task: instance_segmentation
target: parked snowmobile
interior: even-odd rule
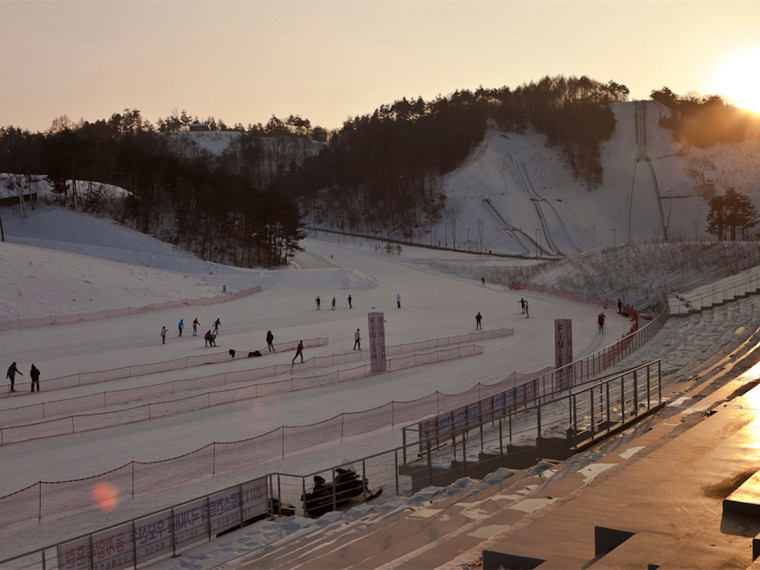
[[[358,476],[353,469],[336,468],[332,482],[327,483],[324,478],[318,475],[314,476],[314,485],[311,491],[304,494],[301,499],[304,503],[304,509],[307,516],[317,518],[334,509],[345,505],[354,497],[364,496],[364,500],[371,500],[382,494],[382,487],[374,493],[369,490],[367,478]]]

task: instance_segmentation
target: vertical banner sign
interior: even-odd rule
[[[369,335],[370,345],[371,367],[371,372],[384,372],[386,369],[386,351],[384,325],[384,313],[374,312],[376,313],[368,313]]]
[[[572,367],[568,366],[573,360],[572,333],[572,324],[571,319],[555,319],[555,367],[558,371],[555,380],[557,383],[556,389],[563,390],[570,388],[573,383],[573,374]]]

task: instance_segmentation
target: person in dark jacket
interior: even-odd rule
[[[30,370],[31,386],[31,392],[40,391],[39,385],[40,371],[33,363]]]
[[[299,340],[299,342],[296,349],[296,352],[292,360],[291,366],[291,370],[295,361],[300,355],[301,358],[301,362],[304,363],[303,352],[304,345],[302,340]]]
[[[358,347],[358,349],[361,350],[361,341],[360,330],[361,329],[357,328],[355,333],[354,334],[354,338],[355,340],[353,348],[355,351]]]
[[[266,336],[266,340],[268,348],[269,351],[274,352],[275,350],[273,343],[274,336],[271,330],[269,330]]]
[[[10,380],[11,387],[10,388],[10,392],[15,392],[15,374],[24,375],[18,370],[15,360],[9,367],[6,374],[6,378]]]
[[[479,311],[476,315],[476,330],[480,329],[481,331],[482,329],[482,324],[481,326],[482,316],[480,312]]]

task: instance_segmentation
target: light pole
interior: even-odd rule
[[[615,228],[612,228],[613,236],[613,246],[616,245],[616,232]]]
[[[539,245],[540,233],[540,229],[536,229],[536,237],[535,241],[536,245],[536,259],[540,258],[539,257],[539,252],[540,248]]]
[[[470,249],[470,229],[468,226],[467,231],[467,250],[469,253]]]

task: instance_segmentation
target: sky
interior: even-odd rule
[[[184,110],[194,116],[222,118],[228,125],[266,123],[271,116],[298,115],[328,129],[339,128],[347,118],[370,113],[380,106],[405,97],[429,100],[462,89],[513,87],[550,75],[585,75],[603,82],[613,80],[628,86],[634,99],[648,98],[652,90],[667,86],[677,93],[721,94],[760,111],[760,87],[745,81],[760,60],[760,39],[755,32],[760,21],[760,3],[750,1],[535,1],[469,0],[219,1],[0,1],[0,64],[3,70],[3,88],[0,92],[0,125],[44,132],[56,117],[67,115],[72,121],[103,119],[126,108],[139,109],[151,123]]]

